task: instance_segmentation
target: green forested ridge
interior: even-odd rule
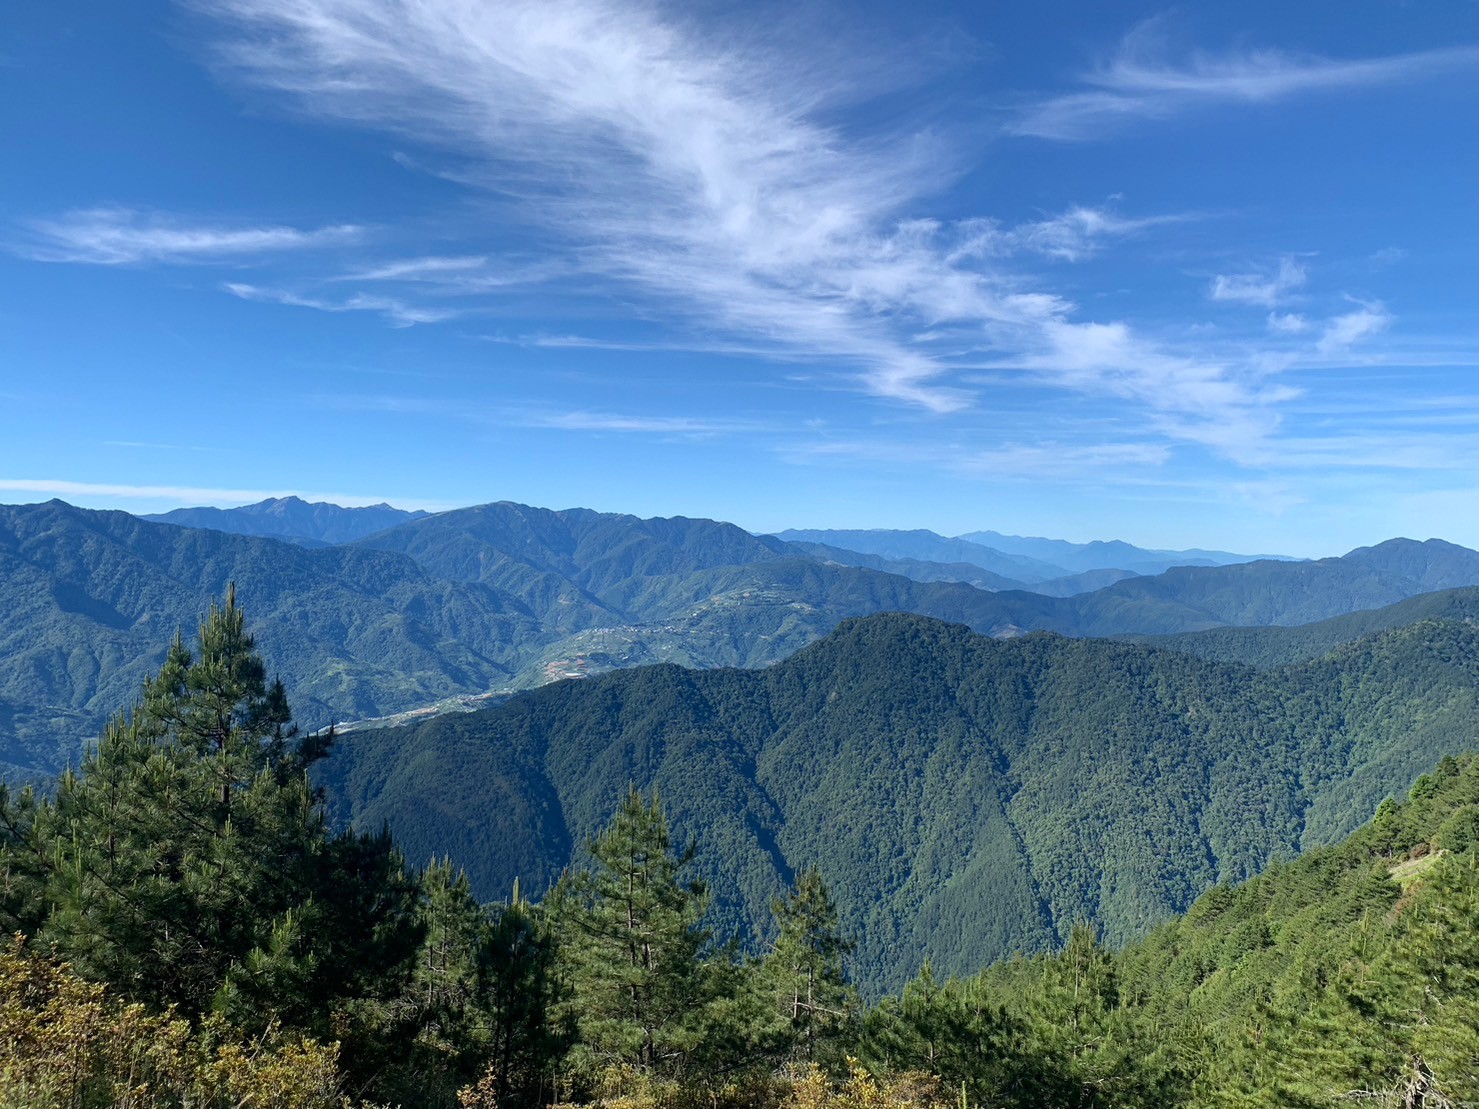
[[[924,976],[868,1015],[863,1054],[877,1065],[918,1066],[932,1046],[931,1068],[957,1089],[961,1082],[983,1104],[1017,1104],[1023,1070],[1044,1091],[1040,1105],[1312,1108],[1349,1104],[1431,1109],[1479,1103],[1479,860],[1479,760],[1465,755],[1418,779],[1404,803],[1386,802],[1371,821],[1343,842],[1273,866],[1241,887],[1219,886],[1203,894],[1187,913],[1120,951],[1109,951],[1082,927],[1057,955],[1012,960],[947,984]],[[1010,1044],[1010,1053],[980,1049],[982,1044]]]
[[[611,796],[630,783],[661,789],[677,835],[706,845],[696,864],[714,893],[710,921],[722,933],[751,937],[768,927],[770,898],[797,870],[816,865],[826,874],[846,929],[858,937],[856,974],[868,990],[895,988],[927,953],[940,973],[958,973],[1015,951],[1051,948],[1082,918],[1117,944],[1142,933],[1216,883],[1247,879],[1273,861],[1345,835],[1438,758],[1471,748],[1479,735],[1479,630],[1464,620],[1426,620],[1345,645],[1326,658],[1281,669],[1258,669],[1129,644],[1038,635],[997,641],[924,617],[888,615],[845,622],[828,638],[765,671],[640,668],[526,693],[499,708],[346,737],[322,773],[335,818],[372,828],[387,820],[414,858],[448,846],[468,869],[476,890],[497,892],[518,875],[535,891],[559,873],[604,820]]]
[[[300,716],[311,724],[395,714],[488,693],[535,686],[556,678],[656,661],[701,667],[771,664],[830,631],[842,619],[885,611],[913,611],[1005,635],[1039,627],[1067,634],[1160,634],[1234,623],[1295,622],[1397,600],[1421,591],[1479,582],[1479,555],[1445,544],[1396,541],[1320,563],[1262,563],[1177,571],[1155,578],[1134,578],[1080,596],[1058,597],[1016,591],[989,593],[960,582],[922,582],[872,569],[825,564],[781,543],[707,520],[650,520],[578,510],[555,512],[504,503],[422,517],[357,544],[315,549],[268,539],[148,523],[122,513],[92,512],[55,503],[0,508],[0,723],[0,774],[34,778],[57,772],[162,658],[161,644],[234,579],[260,614],[264,647],[296,694]]]
[[[1119,637],[1132,641],[1197,655],[1208,660],[1238,662],[1261,667],[1273,667],[1315,659],[1362,636],[1428,619],[1479,620],[1479,588],[1465,587],[1423,594],[1376,609],[1353,612],[1309,624],[1293,626],[1223,627],[1174,635]]]
[[[314,550],[271,540],[147,523],[121,512],[91,512],[53,503],[0,509],[0,722],[0,774],[54,772],[100,730],[105,717],[132,698],[144,676],[160,664],[174,631],[193,626],[199,612],[234,579],[261,621],[263,647],[295,691],[300,718],[316,726],[347,716],[373,715],[508,681],[508,664],[537,629],[517,601],[488,587],[435,580],[402,555],[343,547]]]
[[[504,902],[479,904],[464,876],[446,859],[409,872],[388,834],[331,833],[306,771],[333,746],[333,734],[299,732],[229,587],[224,605],[213,605],[193,643],[177,635],[131,708],[114,716],[101,740],[48,796],[0,785],[0,926],[12,935],[0,952],[0,1105],[42,1109],[236,1109],[256,1105],[300,1109],[407,1106],[507,1109],[556,1101],[637,1109],[766,1106],[785,1109],[855,1104],[854,1094],[880,1094],[868,1103],[943,1109],[943,1098],[891,1095],[939,1088],[932,1076],[878,1080],[859,1071],[837,1088],[832,1079],[858,1032],[859,1011],[842,962],[848,949],[819,873],[803,871],[789,895],[774,899],[778,941],[757,959],[716,941],[702,922],[708,891],[689,874],[692,851],[674,847],[660,801],[629,788],[589,847],[587,865],[567,871],[542,904],[529,901],[516,882]]]

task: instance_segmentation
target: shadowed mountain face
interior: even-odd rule
[[[887,615],[852,621],[785,662],[761,671],[641,668],[521,694],[500,708],[343,737],[323,776],[336,818],[372,828],[387,820],[413,860],[449,850],[467,867],[481,896],[495,896],[517,876],[531,889],[551,880],[605,821],[629,782],[661,790],[679,842],[691,840],[716,895],[714,924],[749,938],[767,926],[769,901],[802,865],[820,865],[859,946],[857,972],[873,993],[896,989],[927,954],[941,973],[967,972],[1010,952],[1054,946],[1083,917],[1116,943],[1142,933],[1216,883],[1240,880],[1307,847],[1338,840],[1440,757],[1470,748],[1479,725],[1479,630],[1461,619],[1422,620],[1340,648],[1326,658],[1267,671],[1115,642],[1038,635],[998,641],[919,616]]]
[[[208,507],[184,508],[161,514],[145,515],[142,519],[186,527],[207,528],[230,533],[292,540],[310,544],[335,544],[348,542],[427,515],[424,511],[400,510],[386,504],[355,508],[347,508],[323,502],[307,502],[289,495],[231,509]]]
[[[9,775],[53,772],[134,695],[177,628],[190,628],[233,579],[270,660],[292,687],[301,720],[313,725],[427,708],[435,702],[535,686],[555,678],[661,661],[696,667],[767,665],[824,636],[842,620],[892,610],[949,619],[994,636],[1041,628],[1067,634],[1169,634],[1234,624],[1297,623],[1390,603],[1430,589],[1479,583],[1479,555],[1447,544],[1395,540],[1340,559],[1185,569],[1065,597],[1010,590],[990,592],[952,580],[927,581],[811,556],[790,545],[709,520],[650,520],[578,509],[558,512],[504,503],[426,516],[353,544],[318,549],[257,537],[149,523],[123,513],[93,512],[55,503],[0,508],[0,763]]]

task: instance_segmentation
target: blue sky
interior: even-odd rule
[[[765,3],[445,0],[52,0],[0,12],[0,500],[47,499],[141,511],[283,494],[436,508],[494,500],[730,519],[747,527],[931,527],[1322,555],[1399,534],[1479,544],[1479,268],[1479,4],[1355,1],[1287,5]]]

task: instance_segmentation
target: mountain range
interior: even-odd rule
[[[1394,540],[1335,559],[1180,568],[1065,597],[1015,590],[987,591],[959,581],[923,581],[880,569],[842,564],[834,555],[709,520],[639,518],[580,509],[553,511],[504,502],[407,519],[349,543],[326,546],[320,536],[380,522],[362,510],[310,505],[323,530],[286,540],[147,521],[123,513],[82,510],[57,501],[0,509],[0,773],[23,777],[55,773],[111,713],[129,704],[176,628],[189,628],[232,580],[260,629],[263,649],[293,689],[300,719],[312,726],[428,709],[614,668],[660,661],[699,667],[770,665],[829,632],[843,619],[890,611],[920,612],[997,636],[1044,629],[1070,635],[1164,635],[1236,625],[1298,624],[1380,606],[1430,591],[1479,583],[1479,554],[1439,541]],[[233,516],[262,524],[268,513]]]

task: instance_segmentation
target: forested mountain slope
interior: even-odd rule
[[[1044,628],[1066,634],[1162,634],[1233,624],[1312,619],[1397,599],[1438,586],[1479,582],[1479,555],[1447,544],[1396,540],[1337,559],[1182,570],[1065,598],[1020,591],[987,592],[957,581],[922,582],[874,569],[828,564],[778,541],[708,520],[650,520],[578,510],[556,512],[503,503],[420,518],[355,544],[306,551],[300,544],[145,522],[122,513],[92,512],[55,502],[0,509],[0,699],[0,768],[24,776],[53,772],[99,729],[105,712],[130,698],[143,672],[158,661],[160,632],[191,625],[231,579],[265,622],[264,644],[298,694],[302,718],[314,724],[428,709],[438,702],[539,685],[552,679],[662,661],[697,667],[766,665],[827,634],[842,619],[888,611],[914,612],[954,621],[997,636]]]
[[[53,503],[0,509],[0,748],[0,775],[54,773],[99,729],[104,718],[135,700],[145,673],[157,668],[175,629],[193,627],[208,604],[234,580],[260,616],[262,643],[294,690],[300,719],[315,727],[347,715],[371,715],[509,681],[512,663],[540,629],[518,601],[487,586],[438,581],[403,555],[341,547],[310,550],[280,541],[148,523],[121,512],[91,512]]]
[[[1219,886],[1200,896],[1189,912],[1120,951],[1107,950],[1083,927],[1055,955],[1005,961],[973,977],[946,982],[926,972],[869,1014],[861,1054],[877,1067],[926,1067],[984,1106],[1080,1105],[1111,1109],[1157,1109],[1166,1105],[1281,1109],[1356,1104],[1408,1109],[1479,1104],[1479,942],[1473,924],[1479,905],[1479,759],[1447,757],[1400,802],[1386,802],[1371,821],[1340,843],[1273,866],[1242,887]]]
[[[387,820],[413,859],[448,850],[467,866],[477,888],[492,896],[518,876],[535,889],[568,864],[629,783],[660,788],[678,836],[702,842],[700,860],[716,890],[716,922],[750,936],[767,918],[769,899],[797,868],[817,864],[828,876],[848,929],[860,938],[858,972],[872,990],[897,987],[927,953],[940,971],[965,971],[1006,954],[1054,945],[1080,917],[1095,923],[1116,943],[1139,934],[1215,883],[1250,878],[1269,863],[1345,834],[1441,756],[1471,748],[1479,737],[1479,632],[1461,620],[1424,621],[1342,647],[1327,659],[1263,671],[1135,645],[1040,635],[997,641],[924,617],[892,615],[846,622],[827,638],[766,671],[691,671],[669,666],[631,670],[523,694],[498,709],[344,737],[324,778],[336,817],[374,828]]]
[[[1427,619],[1479,620],[1479,588],[1465,587],[1421,594],[1385,607],[1349,613],[1318,622],[1294,626],[1238,627],[1227,626],[1196,632],[1159,636],[1128,636],[1124,639],[1196,655],[1214,661],[1239,662],[1262,667],[1280,666],[1320,657],[1338,646],[1373,633]]]

